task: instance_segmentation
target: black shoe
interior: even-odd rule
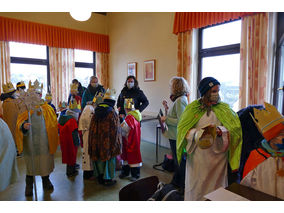
[[[54,187],[51,182],[49,178],[49,176],[44,176],[46,177],[42,177],[42,181],[43,189],[46,191],[50,191],[54,190]]]
[[[106,186],[111,186],[115,184],[116,184],[117,181],[115,180],[104,180],[104,181],[103,185]]]
[[[78,171],[76,170],[72,172],[65,174],[69,177],[72,177],[78,175]]]
[[[120,179],[122,179],[128,176],[130,176],[128,175],[130,174],[126,175],[122,172],[119,176]]]

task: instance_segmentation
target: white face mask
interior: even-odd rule
[[[130,89],[134,87],[134,82],[127,82],[127,87]]]
[[[98,83],[91,83],[92,88],[93,87],[97,87],[98,85]]]

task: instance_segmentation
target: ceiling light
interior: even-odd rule
[[[78,21],[86,21],[90,18],[92,13],[90,12],[85,12],[81,11],[83,12],[70,12],[70,14],[72,17],[73,18]]]

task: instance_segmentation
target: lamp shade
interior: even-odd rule
[[[90,12],[82,11],[78,11],[80,12],[70,12],[71,17],[78,21],[86,21],[90,18],[92,13]]]

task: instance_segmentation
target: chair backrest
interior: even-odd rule
[[[119,200],[122,201],[145,201],[149,199],[155,192],[157,190],[157,186],[159,182],[159,180],[157,176],[152,176],[144,178],[143,178],[127,185],[121,189],[120,188],[119,195]]]

